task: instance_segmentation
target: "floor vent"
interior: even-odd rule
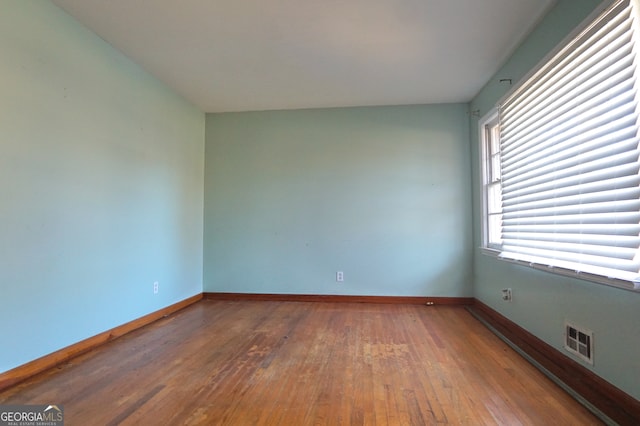
[[[565,335],[564,348],[589,364],[593,365],[593,332],[589,330],[579,328],[570,323],[565,322]]]

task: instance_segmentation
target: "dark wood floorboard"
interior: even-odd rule
[[[431,425],[445,424],[490,425],[595,425],[601,422],[490,332],[462,307],[441,306],[205,300],[0,393],[0,404],[63,404],[66,425]]]

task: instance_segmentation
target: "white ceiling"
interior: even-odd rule
[[[467,102],[476,94],[556,0],[52,0],[82,23],[205,112],[216,112],[352,106]]]

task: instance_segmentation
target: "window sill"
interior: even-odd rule
[[[552,274],[575,278],[591,282],[605,285],[634,292],[640,292],[640,283],[638,282],[624,280],[606,277],[589,273],[541,264],[533,263],[501,257],[500,250],[486,247],[480,247],[481,253],[499,260],[514,264],[531,268]]]
[[[497,258],[499,258],[500,252],[500,251],[501,250],[488,247],[479,247],[480,250],[482,254],[492,257]]]

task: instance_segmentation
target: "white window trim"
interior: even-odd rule
[[[479,120],[478,127],[478,133],[480,141],[480,146],[481,200],[481,249],[485,254],[489,254],[495,256],[499,255],[501,247],[499,245],[489,244],[489,238],[488,201],[488,192],[487,187],[489,183],[490,175],[490,164],[489,151],[487,135],[487,127],[498,122],[499,118],[499,112],[496,107]]]

